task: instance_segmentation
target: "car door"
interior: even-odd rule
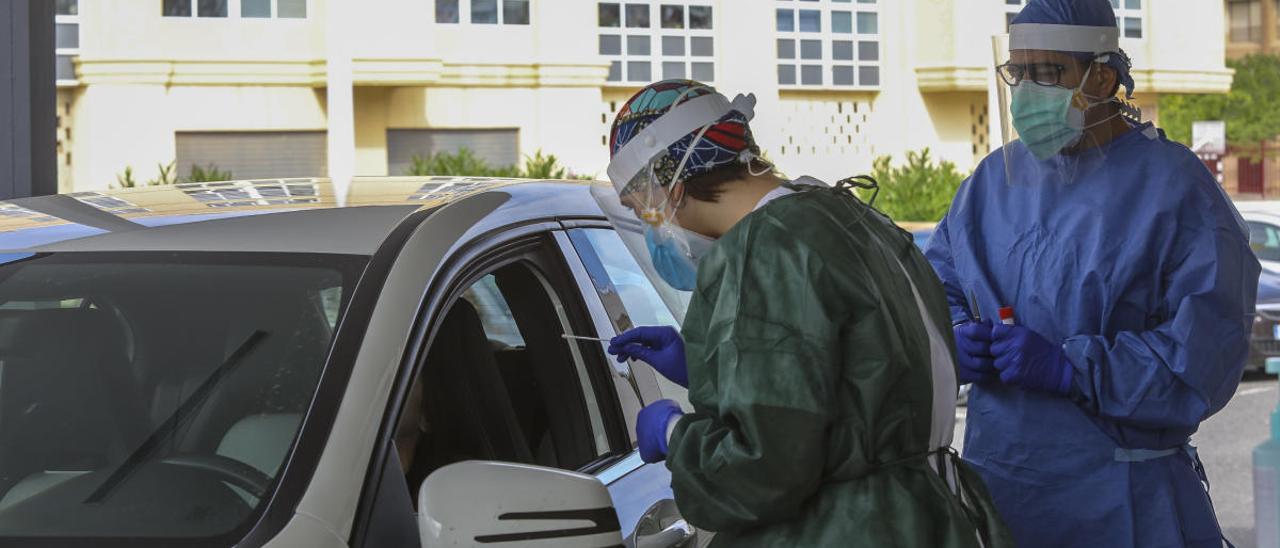
[[[626,248],[620,236],[605,224],[575,223],[558,240],[577,277],[598,332],[616,334],[632,327],[646,325],[669,325],[677,327],[688,301],[688,294],[663,294],[649,279],[641,266]],[[644,464],[636,452],[601,472],[596,476],[608,486],[621,522],[629,544],[633,546],[687,546],[704,545],[710,541],[711,535],[693,528],[681,516],[670,487],[670,474],[664,464]],[[686,389],[667,380],[642,361],[631,361],[628,372],[646,404],[663,398],[675,400],[686,410],[691,409]],[[627,410],[629,431],[634,432],[635,410]],[[575,257],[581,264],[573,265]]]
[[[557,225],[523,226],[514,234],[494,236],[459,253],[445,280],[423,306],[420,331],[388,409],[351,537],[352,546],[418,546],[415,515],[416,495],[423,479],[442,466],[465,460],[487,460],[522,463],[594,474],[617,469],[633,452],[634,442],[623,416],[642,405],[633,383],[615,373],[602,348],[567,339],[563,335],[609,336],[596,332],[571,266],[560,252]]]

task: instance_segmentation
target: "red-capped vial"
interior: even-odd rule
[[[999,308],[998,312],[1001,323],[1005,325],[1015,325],[1014,314],[1014,307],[1006,306]]]

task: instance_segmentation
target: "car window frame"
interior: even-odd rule
[[[600,225],[581,223],[567,230],[566,235],[572,248],[584,265],[586,274],[590,277],[590,282],[605,308],[612,327],[616,331],[621,331],[635,326],[631,317],[632,312],[628,310],[606,267],[586,232],[592,230],[605,230],[617,233],[609,224]],[[638,360],[633,360],[629,363],[634,375],[652,380],[650,390],[643,390],[646,404],[662,399],[673,399],[688,404],[688,390],[664,379],[660,381],[657,373],[650,365]],[[658,289],[653,286],[652,280],[641,271],[639,277],[657,293]],[[673,318],[678,318],[683,315],[668,309]],[[659,301],[666,307],[666,301],[659,296]],[[626,251],[626,244],[620,243]]]
[[[353,548],[376,545],[376,532],[371,524],[391,511],[406,491],[412,499],[417,497],[402,476],[397,453],[394,449],[394,434],[411,384],[421,373],[435,336],[446,314],[467,288],[485,276],[530,254],[540,255],[547,269],[560,271],[554,273],[536,272],[548,287],[572,327],[585,326],[598,327],[591,317],[573,271],[572,264],[561,252],[557,240],[564,235],[559,224],[545,222],[524,225],[458,246],[445,261],[440,275],[428,289],[418,310],[414,328],[388,399],[361,491],[348,542]],[[592,385],[582,388],[595,396],[602,416],[610,451],[576,470],[587,474],[603,469],[624,458],[633,451],[619,398],[609,378],[611,370],[605,357],[582,353]]]

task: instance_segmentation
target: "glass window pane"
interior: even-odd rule
[[[276,16],[279,18],[306,18],[307,14],[307,0],[277,0],[277,11]]]
[[[55,9],[55,15],[78,15],[78,0],[56,0]]]
[[[713,29],[713,8],[709,6],[689,6],[689,28],[694,29]]]
[[[69,55],[57,55],[55,65],[56,79],[61,80],[75,80],[75,73],[73,60],[73,56]]]
[[[684,15],[684,7],[676,5],[663,5],[660,7],[661,13],[661,24],[662,28],[677,29],[681,29],[685,28]]]
[[[632,28],[650,28],[650,14],[649,5],[645,4],[626,4],[626,26]]]
[[[470,22],[474,24],[498,24],[497,0],[471,0],[471,17]]]
[[[832,32],[837,33],[853,33],[852,13],[845,11],[833,11],[831,15],[832,23]]]
[[[799,10],[799,30],[802,32],[821,32],[821,12],[816,10]]]
[[[859,60],[866,61],[875,61],[879,60],[879,43],[874,41],[863,41],[859,43]]]
[[[79,48],[79,36],[78,29],[79,25],[75,23],[57,23],[55,29],[55,48]]]
[[[707,37],[692,37],[690,40],[690,52],[692,56],[704,57],[713,56],[714,54],[714,49],[713,38]]]
[[[162,9],[163,16],[176,16],[187,17],[191,16],[192,0],[163,0]]]
[[[685,46],[684,37],[678,36],[664,36],[662,39],[662,51],[663,55],[672,56],[685,56]]]
[[[833,84],[840,86],[852,86],[854,83],[854,72],[852,66],[835,66],[833,69]]]
[[[880,82],[879,79],[879,67],[871,66],[862,66],[864,67],[859,67],[858,84],[864,86],[878,86]]]
[[[620,27],[621,9],[619,4],[613,3],[600,3],[598,6],[598,25],[601,27]]]
[[[599,53],[602,55],[619,55],[622,53],[621,48],[621,37],[616,35],[599,35]]]
[[[786,9],[776,9],[776,30],[783,32],[791,32],[795,31],[795,25],[794,10]]]
[[[197,15],[200,17],[227,17],[227,0],[198,0],[198,10]]]
[[[822,65],[803,65],[801,68],[801,85],[815,85],[819,86],[823,84],[822,77]]]
[[[857,26],[859,34],[878,34],[878,14],[871,12],[861,12],[857,14]]]
[[[822,59],[822,41],[818,40],[800,40],[800,54],[802,59]]]
[[[685,62],[662,62],[663,70],[663,79],[686,79]]]
[[[613,61],[610,66],[607,80],[613,82],[621,81],[622,77],[622,63],[619,61]]]
[[[854,58],[853,49],[854,51],[854,45],[852,41],[832,41],[832,59],[837,60],[853,60]]]
[[[788,39],[777,39],[777,57],[780,59],[794,59],[796,55],[796,45],[794,40]]]
[[[1126,9],[1141,9],[1141,0],[1126,0],[1125,5]]]
[[[1110,0],[1112,8],[1115,9],[1119,9],[1120,7],[1120,0]]]
[[[435,19],[437,23],[460,23],[459,6],[459,0],[436,0],[435,11]]]
[[[692,73],[692,78],[697,81],[705,83],[714,81],[714,67],[713,63],[700,62],[691,63]]]
[[[1005,4],[1010,5],[1021,5],[1022,1],[1023,0],[1005,0]],[[1114,2],[1118,0],[1112,0]]]
[[[267,18],[271,17],[271,11],[270,0],[241,0],[241,17],[248,18]]]
[[[648,82],[652,80],[651,71],[651,66],[649,62],[640,62],[634,61],[628,63],[627,69],[628,73],[627,80],[635,82]]]
[[[528,25],[530,21],[530,11],[529,0],[503,0],[503,24],[512,25]]]
[[[650,55],[651,50],[650,45],[650,36],[627,36],[627,53],[630,55]]]
[[[795,65],[778,65],[778,80],[780,85],[795,85],[796,83]]]
[[[875,4],[877,0],[858,0],[858,3],[867,4]]]
[[[1142,26],[1140,18],[1126,17],[1124,20],[1124,34],[1126,38],[1142,38]]]

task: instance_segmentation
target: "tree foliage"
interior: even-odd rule
[[[1228,142],[1233,148],[1247,152],[1259,148],[1260,144],[1280,136],[1280,57],[1263,54],[1253,54],[1241,59],[1228,61],[1228,66],[1236,71],[1229,94],[1161,95],[1159,106],[1161,126],[1170,138],[1191,146],[1192,123],[1196,121],[1219,120],[1225,121]]]
[[[891,156],[882,156],[874,160],[872,176],[879,184],[880,188],[874,206],[897,221],[919,221],[934,222],[940,220],[946,213],[960,185],[965,177],[952,162],[932,159],[928,148],[921,151],[907,151],[905,164],[897,167],[893,166]],[[858,190],[859,196],[868,201],[873,193],[869,190]]]

